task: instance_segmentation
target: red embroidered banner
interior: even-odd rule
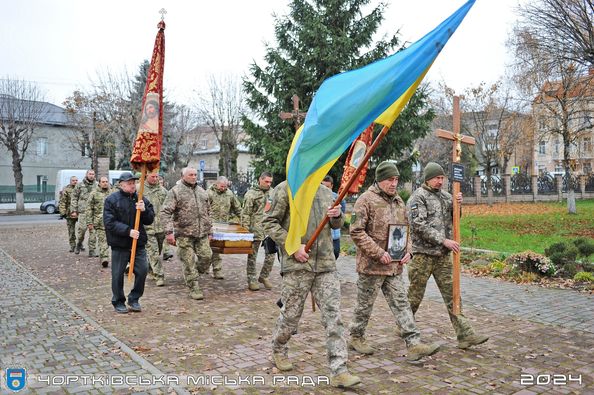
[[[156,37],[154,48],[148,74],[142,105],[142,110],[139,128],[137,136],[135,140],[130,161],[133,169],[139,171],[142,165],[146,164],[148,171],[158,170],[160,162],[160,158],[162,143],[163,105],[163,80],[164,64],[165,44],[164,33],[165,25],[164,21],[160,21],[158,25],[159,30]]]
[[[345,162],[345,166],[341,180],[341,184],[338,193],[340,194],[360,164],[372,142],[373,132],[376,123],[372,123],[352,144],[350,148],[349,153]],[[358,179],[352,184],[347,193],[350,194],[357,194],[364,183],[368,167],[368,161],[358,175]]]

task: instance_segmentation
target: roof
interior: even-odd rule
[[[65,126],[69,123],[64,109],[51,103],[18,99],[12,96],[0,94],[0,119],[6,119],[10,116],[16,116],[17,119],[34,118],[39,117],[39,124]]]

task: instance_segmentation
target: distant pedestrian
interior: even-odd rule
[[[104,202],[107,196],[113,192],[109,183],[108,177],[104,176],[100,178],[98,187],[89,195],[87,206],[88,213],[86,216],[88,229],[96,231],[97,241],[97,247],[101,264],[105,269],[109,264],[109,249],[106,238],[105,229],[103,221]]]
[[[66,219],[66,221],[68,232],[70,248],[70,252],[74,252],[76,245],[76,224],[78,220],[76,214],[73,214],[71,210],[71,205],[72,193],[75,187],[78,182],[78,178],[75,176],[70,177],[70,183],[63,190],[60,197],[59,202],[59,211],[62,217]]]
[[[136,253],[133,270],[134,276],[134,285],[127,298],[128,304],[131,311],[140,312],[141,308],[139,301],[144,292],[145,282],[148,271],[148,265],[145,247],[147,242],[147,236],[144,226],[152,223],[155,215],[153,205],[145,198],[139,202],[135,182],[138,178],[128,171],[120,175],[119,184],[120,190],[111,194],[105,200],[103,218],[108,243],[112,251],[111,285],[112,289],[112,303],[117,313],[128,313],[125,303],[126,299],[124,292],[124,274],[126,267],[130,260],[133,239],[137,239]],[[136,209],[141,211],[139,229],[134,231]]]
[[[152,224],[145,226],[148,238],[147,245],[147,250],[149,265],[149,271],[154,277],[157,286],[163,286],[165,283],[164,271],[161,259],[161,254],[163,250],[165,235],[164,228],[159,213],[167,195],[167,191],[159,182],[159,177],[157,173],[149,173],[146,177],[145,184],[144,195],[153,205],[155,212],[155,218]]]
[[[93,190],[97,187],[97,183],[94,170],[91,169],[86,172],[85,178],[81,182],[77,183],[72,193],[70,205],[71,216],[74,218],[78,218],[77,225],[77,241],[74,253],[79,255],[80,251],[84,251],[83,242],[88,229],[88,253],[90,257],[98,256],[95,251],[96,247],[96,239],[95,230],[87,228],[87,221],[85,217],[88,197]]]
[[[423,299],[428,278],[433,275],[447,308],[450,320],[456,332],[458,341],[458,347],[464,349],[486,342],[489,337],[482,335],[476,334],[469,321],[461,312],[458,316],[453,313],[452,257],[451,251],[460,252],[460,244],[452,239],[453,207],[453,199],[451,194],[441,190],[445,179],[445,172],[439,164],[430,161],[424,169],[424,182],[422,186],[416,189],[410,197],[407,204],[410,221],[414,257],[408,268],[408,275],[410,282],[408,297],[414,315]],[[456,198],[461,205],[463,198],[461,192]]]

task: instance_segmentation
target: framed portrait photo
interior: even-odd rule
[[[388,243],[387,250],[389,254],[393,261],[397,262],[401,261],[404,257],[406,253],[406,249],[408,244],[409,232],[409,228],[408,223],[397,223],[393,224],[390,224],[388,230]]]

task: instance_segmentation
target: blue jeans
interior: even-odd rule
[[[124,278],[125,270],[130,258],[130,250],[112,248],[112,264],[111,269],[112,279],[111,283],[112,291],[112,303],[114,307],[118,305],[125,305],[126,299],[124,292]],[[144,292],[145,282],[148,271],[147,255],[144,247],[136,250],[135,260],[133,269],[134,277],[134,285],[128,296],[128,304],[138,301]]]
[[[340,253],[340,238],[336,239],[333,239],[333,249],[335,257],[336,260],[339,257]]]

